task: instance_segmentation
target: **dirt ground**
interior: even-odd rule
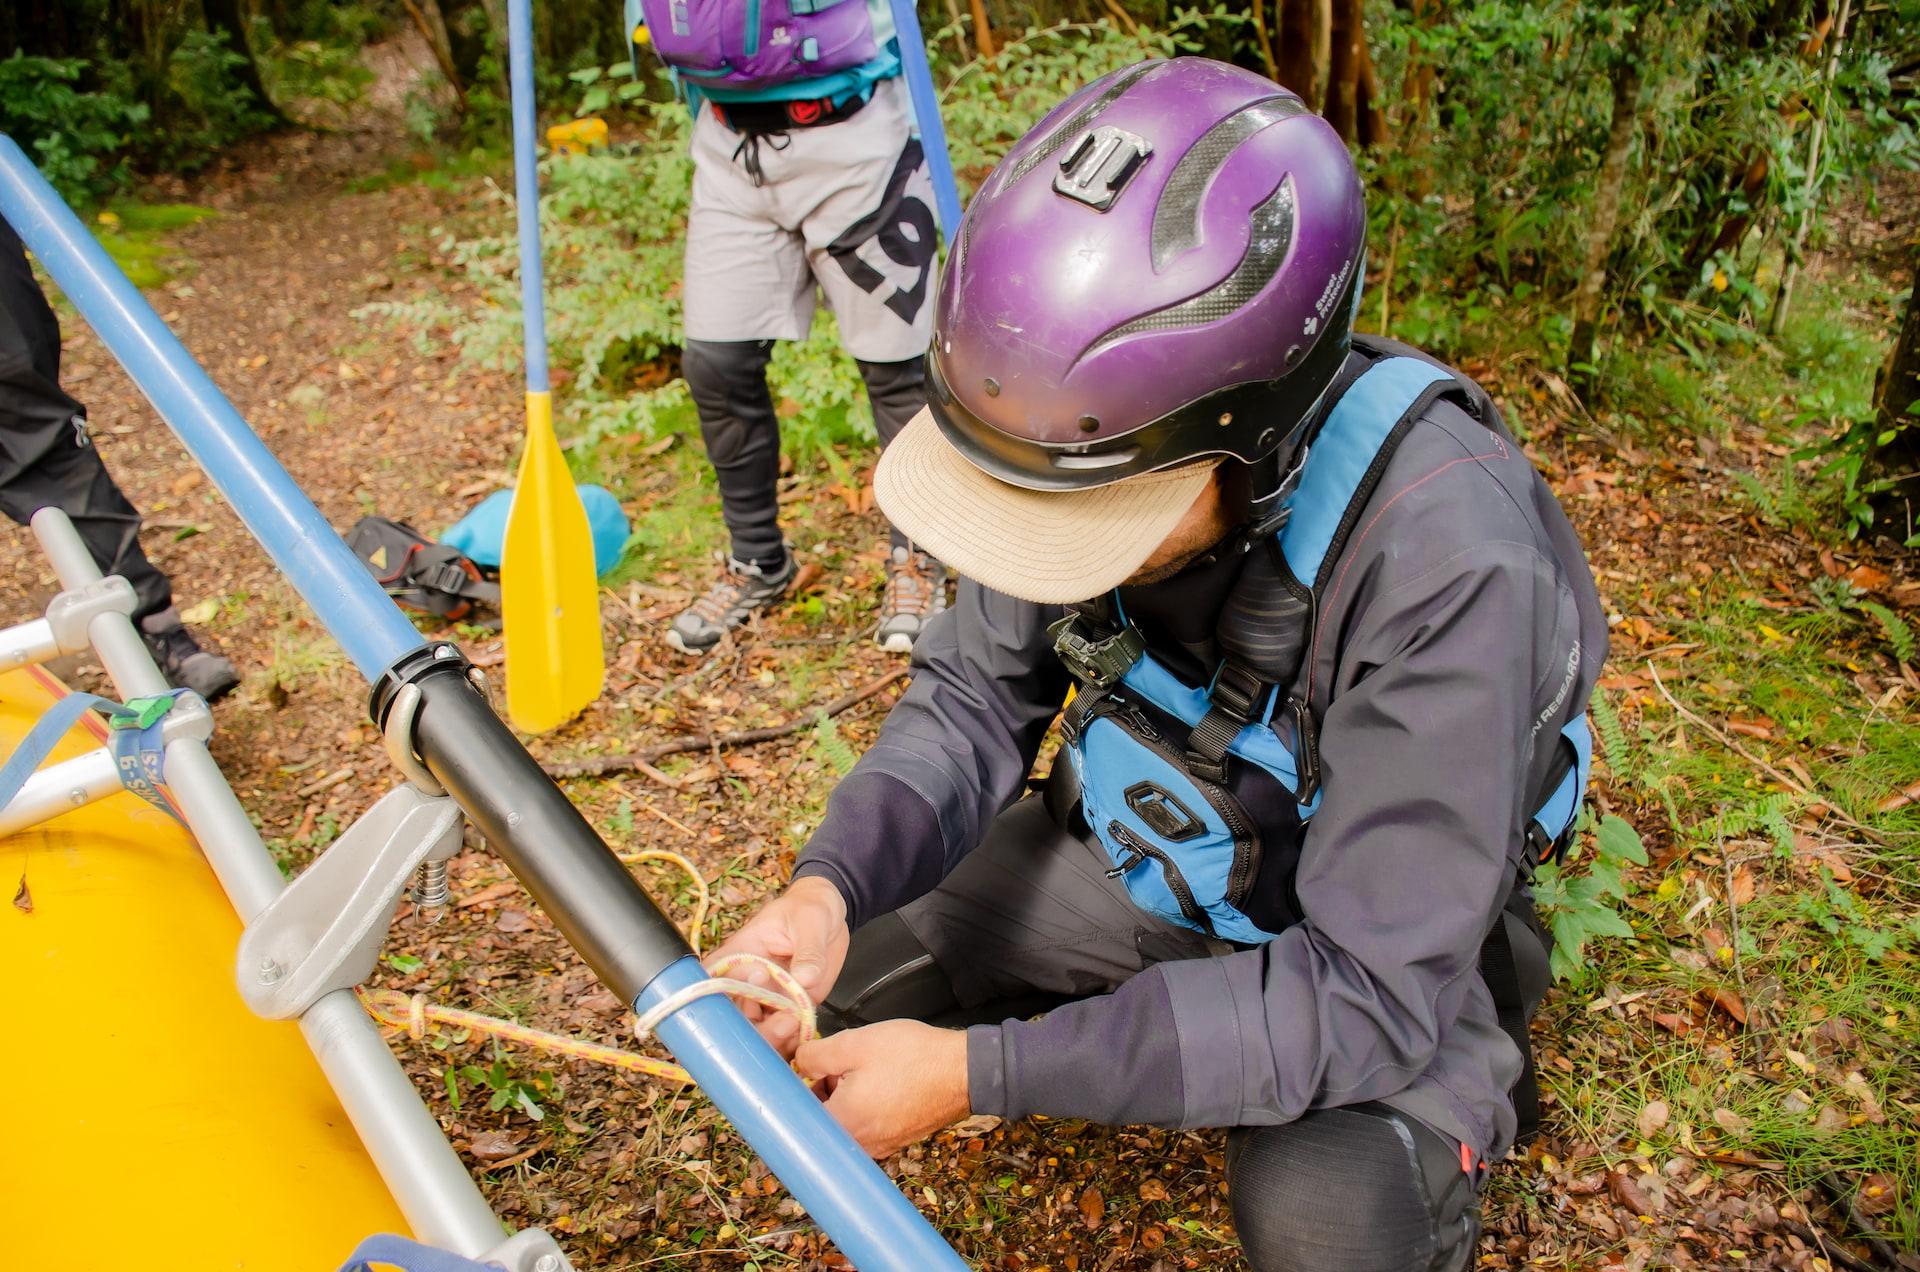
[[[431,228],[466,212],[471,194],[416,181],[356,192],[351,181],[414,155],[390,125],[347,134],[286,133],[257,143],[199,181],[154,192],[219,211],[171,238],[183,264],[151,301],[337,529],[372,511],[436,531],[511,477],[522,419],[518,383],[463,368],[453,353],[424,357],[355,310],[371,301],[460,292],[434,255]],[[580,1267],[847,1266],[697,1094],[575,1063],[498,1050],[477,1037],[394,1043],[503,1216],[556,1231]],[[202,636],[241,667],[246,685],[219,709],[214,755],[289,866],[305,862],[394,780],[364,716],[364,688],[182,448],[83,324],[67,323],[65,384],[87,404],[105,459],[148,521],[142,538]],[[977,1119],[887,1163],[911,1196],[979,1267],[1155,1272],[1239,1265],[1219,1177],[1224,1136],[1034,1121],[1002,1127]],[[530,745],[546,761],[589,760],[681,734],[765,726],[865,685],[899,665],[864,641],[856,619],[878,576],[876,515],[803,473],[785,498],[818,548],[805,594],[823,602],[777,615],[704,664],[671,655],[659,637],[706,568],[698,559],[606,595],[609,692],[577,722]],[[1511,361],[1467,365],[1532,432],[1531,450],[1576,517],[1611,605],[1626,614],[1645,579],[1746,569],[1767,575],[1788,598],[1812,578],[1871,568],[1878,597],[1911,615],[1920,604],[1911,555],[1824,553],[1735,514],[1710,441],[1663,457],[1570,437],[1564,386],[1541,367]],[[1633,1169],[1596,1170],[1597,1146],[1554,1124],[1494,1190],[1485,1267],[1833,1267],[1811,1232],[1813,1199],[1773,1186],[1765,1162],[1723,1158],[1714,1177],[1674,1167],[1661,1205]],[[669,848],[690,857],[714,889],[708,944],[780,883],[833,770],[806,731],[783,740],[568,787],[622,852]],[[453,864],[454,913],[430,929],[403,912],[381,983],[557,1031],[631,1046],[619,1009],[477,841]],[[54,584],[18,529],[0,526],[0,622],[38,614]],[[627,502],[639,514],[698,459],[683,448],[657,460]],[[636,866],[674,916],[688,918],[693,894],[669,866]],[[843,715],[839,728],[856,747],[869,739],[896,687]],[[499,641],[480,630],[440,628],[485,667],[500,664]],[[1623,1233],[1659,1231],[1665,1255],[1630,1263]],[[1631,659],[1651,633],[1623,620],[1615,660]],[[1899,682],[1901,668],[1871,667],[1875,693]],[[99,688],[97,667],[68,666],[78,684]],[[1549,1042],[1542,1067],[1564,1063],[1572,1047]]]

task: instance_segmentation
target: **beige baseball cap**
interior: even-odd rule
[[[1096,598],[1136,573],[1181,521],[1211,479],[1217,460],[1197,463],[1079,491],[1035,491],[1003,482],[977,468],[945,439],[929,410],[923,408],[884,449],[875,474],[875,498],[892,523],[916,543],[958,572],[998,591],[1036,603],[1065,604]]]

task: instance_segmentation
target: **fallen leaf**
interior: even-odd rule
[[[220,611],[220,602],[216,599],[206,599],[179,612],[182,622],[192,625],[206,624],[218,616]]]
[[[1885,572],[1864,564],[1854,568],[1845,575],[1846,580],[1861,590],[1871,592],[1883,589],[1890,581],[1890,576]]]
[[[34,907],[25,874],[22,874],[18,888],[13,898],[13,905],[24,913],[32,913]]]
[[[525,931],[533,927],[533,921],[530,915],[524,910],[516,908],[508,908],[501,911],[494,924],[497,930],[510,933]]]
[[[1146,1251],[1154,1251],[1161,1248],[1165,1240],[1165,1233],[1159,1226],[1151,1226],[1140,1232],[1139,1243]]]
[[[183,473],[172,482],[170,486],[171,492],[176,495],[182,495],[198,487],[204,479],[201,471],[196,468]]]
[[[1771,728],[1755,723],[1736,720],[1728,720],[1727,725],[1730,731],[1761,739],[1772,739],[1774,734]]]
[[[1001,1125],[1002,1120],[995,1115],[973,1115],[954,1125],[952,1130],[962,1138],[975,1138],[989,1133]]]
[[[1610,1189],[1614,1199],[1640,1217],[1647,1217],[1654,1213],[1655,1207],[1644,1191],[1624,1171],[1612,1171],[1609,1176]]]
[[[517,893],[520,889],[516,881],[508,880],[488,886],[458,902],[460,908],[472,907],[488,903]]]
[[[1862,1113],[1868,1121],[1877,1125],[1884,1124],[1886,1119],[1876,1096],[1859,1070],[1853,1070],[1846,1074],[1842,1083],[1842,1089],[1860,1105]]]
[[[469,1152],[478,1159],[490,1162],[499,1161],[514,1155],[519,1150],[519,1140],[501,1132],[486,1131],[473,1135],[469,1145]]]
[[[1920,780],[1884,800],[1876,806],[1876,811],[1882,813],[1890,812],[1920,801]]]
[[[1697,1023],[1692,1017],[1677,1013],[1651,1013],[1651,1019],[1658,1025],[1677,1035],[1684,1035],[1697,1027]]]
[[[682,786],[692,785],[710,781],[717,775],[718,771],[714,765],[706,764],[679,775],[674,779]]]
[[[1138,1195],[1143,1202],[1166,1201],[1169,1196],[1168,1190],[1163,1182],[1157,1178],[1149,1177],[1141,1183]]]
[[[1643,1139],[1651,1137],[1666,1126],[1670,1118],[1670,1106],[1664,1101],[1656,1100],[1645,1106],[1640,1112],[1636,1120],[1636,1128]]]
[[[1734,872],[1731,882],[1731,897],[1736,905],[1745,905],[1752,901],[1755,893],[1755,880],[1751,871],[1747,866],[1743,865]]]
[[[1748,1020],[1748,1009],[1739,995],[1724,985],[1711,990],[1711,998],[1714,1006],[1736,1022],[1744,1026]]]
[[[577,999],[577,1005],[583,1009],[602,1014],[621,1010],[624,1004],[617,996],[609,992],[603,991]]]
[[[1730,1134],[1738,1136],[1744,1136],[1749,1128],[1748,1121],[1726,1107],[1713,1110],[1712,1119],[1724,1130]]]
[[[1856,1208],[1862,1215],[1871,1217],[1891,1212],[1897,1207],[1899,1196],[1897,1183],[1892,1176],[1884,1174],[1873,1174],[1863,1181],[1857,1192]]]
[[[1829,1136],[1847,1128],[1849,1124],[1847,1116],[1829,1104],[1821,1107],[1813,1121],[1814,1134],[1824,1137]]]
[[[1104,1221],[1105,1210],[1103,1193],[1096,1187],[1089,1187],[1080,1196],[1078,1207],[1084,1217],[1085,1225],[1090,1230],[1099,1228]]]

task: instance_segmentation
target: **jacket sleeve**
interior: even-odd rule
[[[1346,615],[1336,690],[1320,726],[1325,795],[1304,839],[1296,882],[1302,921],[1262,947],[1223,957],[1157,964],[1109,996],[1067,1006],[1040,1019],[973,1030],[968,1055],[976,1111],[1156,1121],[1189,1127],[1280,1123],[1314,1109],[1394,1096],[1432,1072],[1454,1091],[1441,1093],[1484,1147],[1502,1137],[1475,1109],[1501,1103],[1521,1064],[1516,1048],[1499,1036],[1491,999],[1477,974],[1477,952],[1512,878],[1508,855],[1526,818],[1535,737],[1559,726],[1547,718],[1569,708],[1568,662],[1580,640],[1575,601],[1549,561],[1528,544],[1480,542],[1387,587]]]
[[[954,607],[937,617],[915,646],[913,684],[890,713],[876,741],[829,798],[824,820],[801,854],[794,876],[821,875],[835,883],[847,901],[852,927],[930,892],[978,841],[994,817],[1020,796],[1046,729],[1064,701],[1069,676],[1053,653],[1045,627],[1063,611],[1023,602],[963,580]]]

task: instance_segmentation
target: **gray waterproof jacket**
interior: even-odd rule
[[[1293,883],[1302,920],[1265,945],[1220,957],[1156,964],[1109,995],[1064,1006],[1036,1020],[973,1028],[968,1041],[973,1111],[1196,1127],[1285,1123],[1311,1110],[1380,1099],[1493,1157],[1505,1153],[1516,1127],[1508,1092],[1523,1063],[1476,968],[1481,945],[1508,893],[1560,730],[1583,710],[1606,653],[1606,620],[1575,532],[1513,437],[1443,399],[1430,407],[1393,456],[1334,569],[1300,682],[1319,721],[1324,798],[1306,833]],[[1022,792],[1037,750],[1070,682],[1045,630],[1064,610],[1020,601],[968,582],[915,648],[915,679],[854,771],[837,787],[795,873],[833,880],[857,925],[930,891]],[[1152,654],[1196,684],[1212,667],[1205,613],[1197,623],[1142,624]],[[1123,593],[1129,615],[1152,608],[1154,590],[1181,586],[1187,576]]]

